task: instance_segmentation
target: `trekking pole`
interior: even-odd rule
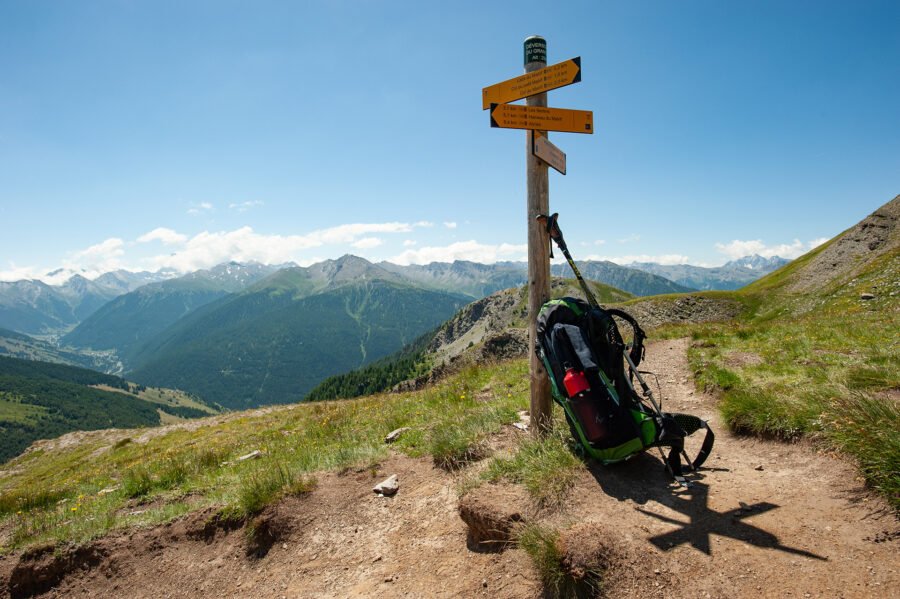
[[[546,226],[547,231],[551,239],[559,248],[563,253],[567,261],[574,273],[591,306],[595,308],[600,308],[599,304],[587,285],[584,279],[576,265],[568,249],[561,230],[558,224],[558,213],[555,213],[550,216],[544,215],[537,216],[537,220]],[[657,403],[650,388],[637,370],[636,366],[629,356],[626,348],[623,353],[632,371],[636,374],[645,396],[647,396],[658,412],[661,412],[661,408]]]
[[[630,369],[635,375],[638,380],[644,395],[651,403],[657,411],[657,412],[662,413],[661,406],[656,400],[650,387],[641,375],[626,349],[623,352],[624,357],[628,364]]]
[[[576,277],[591,306],[595,308],[600,308],[599,304],[587,285],[568,250],[561,230],[558,224],[558,213],[554,213],[550,216],[544,215],[537,215],[537,220],[546,226],[547,231],[551,239],[559,247]],[[550,254],[552,259],[552,244]]]

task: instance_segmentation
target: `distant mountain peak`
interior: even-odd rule
[[[777,256],[766,258],[757,254],[752,254],[727,262],[724,266],[742,267],[754,270],[759,270],[767,272],[774,270],[791,261]]]

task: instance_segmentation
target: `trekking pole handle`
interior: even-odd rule
[[[553,241],[563,250],[566,246],[562,232],[558,224],[558,213],[554,213],[550,216],[544,215],[539,215],[536,217],[538,221],[545,225],[548,234]]]

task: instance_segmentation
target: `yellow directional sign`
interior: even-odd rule
[[[539,131],[534,131],[532,146],[532,153],[564,176],[566,173],[566,154],[553,144],[543,132]]]
[[[491,86],[483,88],[483,110],[489,108],[491,104],[503,104],[562,87],[581,81],[581,58],[577,57],[560,63],[542,68]]]
[[[574,110],[507,104],[491,104],[490,117],[492,127],[593,134],[593,115],[591,111]]]

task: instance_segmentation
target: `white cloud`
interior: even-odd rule
[[[527,244],[503,244],[493,245],[481,244],[473,240],[458,242],[445,246],[433,246],[407,250],[389,260],[399,265],[419,264],[427,264],[433,262],[451,262],[455,260],[475,261],[488,264],[503,260],[521,261],[527,259]]]
[[[0,270],[0,281],[13,281],[35,279],[41,278],[41,273],[36,267],[17,267],[14,263],[10,263],[8,270]]]
[[[210,267],[228,260],[253,261],[269,264],[277,264],[292,261],[302,265],[313,263],[299,253],[320,246],[348,244],[356,249],[370,249],[383,244],[380,238],[365,235],[374,234],[410,233],[418,224],[391,222],[387,223],[360,223],[346,224],[311,232],[305,235],[269,235],[256,233],[251,227],[245,227],[232,231],[200,233],[186,241],[181,249],[175,253],[144,258],[141,267],[153,270],[166,267],[184,272]]]
[[[0,280],[20,280],[24,278],[38,278],[54,284],[62,283],[75,271],[90,279],[115,269],[138,271],[170,268],[182,273],[213,266],[229,260],[244,262],[254,261],[269,264],[293,263],[308,265],[322,260],[322,256],[310,257],[314,250],[316,255],[335,256],[353,249],[362,250],[373,249],[385,244],[385,236],[391,234],[409,234],[421,227],[429,227],[434,225],[425,221],[414,223],[391,222],[385,223],[353,223],[312,231],[302,235],[274,235],[258,233],[248,226],[229,231],[206,231],[190,236],[161,226],[142,234],[133,243],[117,238],[110,238],[84,249],[69,253],[58,265],[51,268],[21,267],[10,263],[8,268],[0,270]],[[469,240],[442,247],[420,247],[416,241],[408,237],[402,242],[405,249],[394,261],[405,264],[439,261],[468,260],[491,263],[501,260],[525,260],[528,252],[525,245],[500,244],[488,245]],[[46,274],[61,267],[66,271],[49,278]]]
[[[776,256],[784,258],[793,259],[798,257],[828,240],[827,238],[820,238],[804,243],[795,238],[792,243],[786,244],[767,245],[760,240],[734,240],[727,244],[715,243],[716,250],[732,260],[751,255],[757,254],[767,259]]]
[[[91,279],[103,273],[118,269],[123,267],[123,257],[125,253],[125,242],[119,238],[108,238],[102,242],[72,253],[62,261],[62,268],[68,270],[80,273],[87,278]],[[57,277],[51,278],[41,276],[42,280],[55,284],[64,282]],[[66,280],[69,275],[63,275]]]
[[[366,237],[352,243],[351,246],[357,249],[372,249],[379,246],[383,244],[383,242],[380,238],[374,237]]]
[[[430,228],[434,226],[434,223],[429,221],[418,221],[412,226],[417,227]]]
[[[652,262],[664,265],[689,264],[689,256],[677,254],[649,255],[640,255],[608,256],[595,255],[587,256],[584,260],[607,261],[622,265],[626,265],[636,262]]]
[[[148,267],[154,269],[168,267],[184,272],[203,268],[207,268],[228,260],[245,261],[257,261],[262,263],[275,264],[290,261],[297,252],[322,245],[321,241],[309,236],[296,236],[262,235],[255,232],[248,226],[233,231],[209,233],[205,231],[196,235],[187,241],[182,249],[176,253],[165,255],[158,255],[145,260]]]
[[[123,248],[125,244],[123,240],[119,238],[108,238],[102,242],[91,246],[83,250],[78,251],[73,254],[73,259],[77,260],[84,259],[84,260],[103,259],[110,257],[121,256],[124,252]]]
[[[193,205],[187,210],[187,214],[196,215],[206,212],[212,211],[214,208],[213,204],[209,202],[201,202],[198,204]]]
[[[618,239],[618,242],[621,244],[631,243],[640,241],[641,237],[639,234],[632,234],[624,238]]]
[[[139,237],[135,240],[139,243],[146,243],[157,240],[166,245],[182,244],[187,240],[187,236],[176,232],[174,230],[162,227],[159,227]]]
[[[230,210],[234,210],[240,213],[245,212],[255,207],[264,205],[264,202],[260,200],[254,200],[252,201],[247,201],[239,203],[230,203],[228,207]]]
[[[594,241],[593,244],[597,246],[604,245],[606,242],[606,240],[599,239]]]
[[[407,233],[412,231],[414,227],[419,225],[397,222],[388,223],[365,223],[347,224],[312,232],[307,237],[318,244],[351,243],[361,236],[373,233]]]
[[[458,225],[457,224],[456,222],[448,221],[450,222],[446,221],[443,224],[446,228],[451,229],[456,229]]]

